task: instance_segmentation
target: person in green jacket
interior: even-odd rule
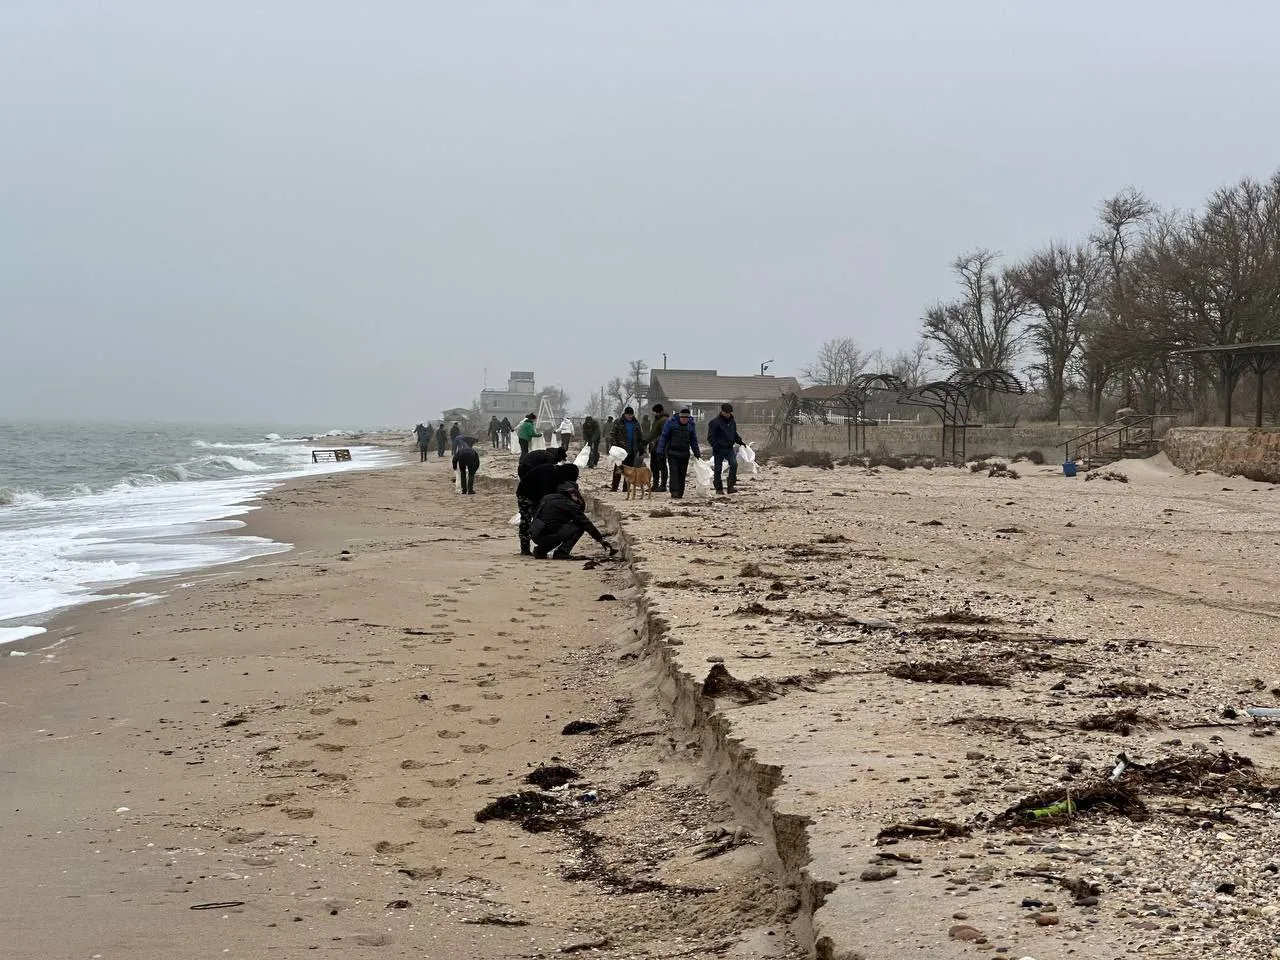
[[[531,442],[538,434],[536,423],[536,413],[530,413],[521,422],[517,430],[517,437],[522,455],[529,452]]]

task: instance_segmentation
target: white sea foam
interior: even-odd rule
[[[355,447],[351,463],[311,464],[309,448],[299,444],[263,442],[260,451],[245,450],[245,456],[218,453],[150,472],[138,472],[100,492],[60,499],[25,498],[0,509],[0,631],[0,638],[15,639],[18,632],[38,629],[32,620],[60,609],[99,599],[114,585],[287,551],[289,545],[233,533],[242,523],[234,519],[254,509],[251,501],[285,480],[303,476],[384,466],[400,461],[397,456],[379,448]],[[274,462],[269,466],[250,458],[255,453]]]
[[[22,626],[20,627],[0,627],[0,644],[8,643],[34,636],[40,635],[46,632],[46,628],[34,626]]]

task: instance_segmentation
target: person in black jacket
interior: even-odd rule
[[[453,469],[459,472],[459,484],[460,492],[465,495],[475,495],[474,487],[475,477],[480,465],[480,454],[465,439],[459,438],[456,443],[452,461]]]
[[[543,467],[550,467],[557,464],[565,458],[565,451],[561,448],[553,448],[540,451],[533,451],[523,455],[517,468],[519,480],[516,492],[517,506],[520,520],[518,529],[521,555],[532,555],[530,527],[537,502],[532,496],[537,492],[539,500],[546,493],[554,491],[555,483],[543,491],[541,479],[536,485],[526,484],[526,479],[530,473]],[[573,469],[573,479],[577,480],[577,467],[570,464]]]
[[[728,461],[728,494],[736,493],[737,471],[736,445],[746,445],[737,433],[732,404],[723,402],[719,415],[711,419],[708,428],[708,442],[713,455],[714,483],[715,491],[720,494],[725,494],[725,489],[722,483],[722,465]]]
[[[445,451],[448,438],[448,433],[442,420],[436,432],[437,452],[439,458],[443,458]]]
[[[557,559],[567,560],[572,558],[572,550],[585,532],[612,554],[615,550],[586,515],[583,499],[576,483],[563,481],[557,488],[555,492],[543,498],[535,513],[532,524],[532,534],[535,545],[534,556],[544,560],[550,555]]]
[[[419,423],[414,429],[420,453],[420,462],[426,462],[429,450],[434,434],[433,429],[429,426]]]
[[[695,426],[689,407],[682,407],[674,420],[667,420],[656,447],[656,456],[664,459],[669,471],[669,490],[672,499],[683,499],[688,469],[691,455],[700,458],[700,451]]]
[[[671,419],[660,402],[653,406],[653,417],[651,426],[647,433],[648,446],[650,451],[650,467],[652,475],[652,491],[656,493],[668,492],[668,465],[665,455],[659,452],[660,443],[666,424]]]

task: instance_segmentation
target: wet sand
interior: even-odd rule
[[[0,713],[3,782],[3,956],[17,958],[349,957],[788,956],[787,891],[776,891],[767,851],[718,793],[703,791],[702,756],[660,711],[635,643],[634,597],[620,564],[534,563],[516,556],[510,486],[483,481],[474,499],[454,496],[447,460],[383,471],[322,477],[277,490],[251,518],[250,531],[297,544],[292,553],[157,585],[167,599],[143,608],[77,611],[59,620],[26,657],[5,658]],[[541,764],[567,767],[580,776],[550,795],[545,833],[475,815],[490,802],[532,788],[523,779]],[[600,730],[572,737],[560,731],[574,719],[602,724]]]

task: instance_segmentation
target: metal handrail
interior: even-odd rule
[[[1145,429],[1149,432],[1150,438],[1154,440],[1154,422],[1158,419],[1171,419],[1173,415],[1160,415],[1151,414],[1147,415],[1121,417],[1072,438],[1063,444],[1065,461],[1071,461],[1070,450],[1072,444],[1077,444],[1077,456],[1082,446],[1087,454],[1092,447],[1094,453],[1102,441],[1118,435],[1121,439],[1119,445],[1122,449],[1129,444],[1128,435],[1130,431],[1138,432]]]

